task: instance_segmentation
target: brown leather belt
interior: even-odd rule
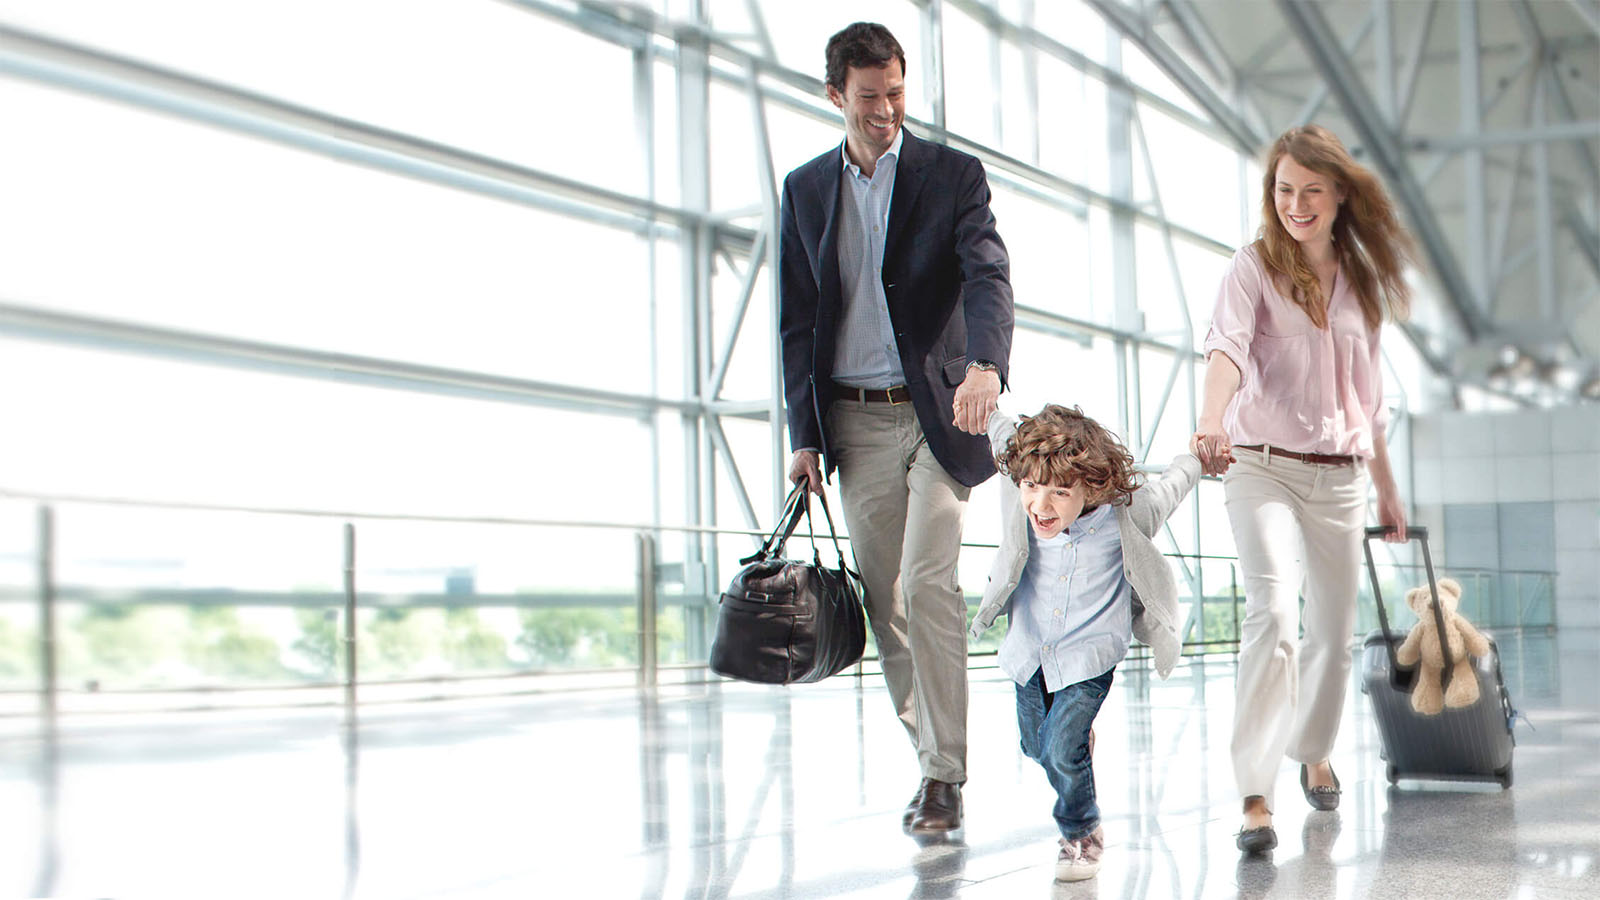
[[[1236,445],[1237,448],[1262,452],[1271,457],[1282,457],[1310,464],[1343,466],[1353,464],[1356,458],[1351,455],[1341,455],[1297,452],[1268,445]]]
[[[875,389],[855,388],[832,382],[833,399],[845,399],[863,402],[887,402],[894,405],[910,402],[909,388],[903,386],[896,386],[885,389]]]

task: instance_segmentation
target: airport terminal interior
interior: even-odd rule
[[[0,0],[0,810],[0,898],[464,898],[1594,898],[1600,889],[1600,7],[1590,0],[248,0]],[[1230,758],[1245,590],[1219,478],[1203,477],[1155,538],[1179,592],[1181,659],[1165,679],[1140,643],[1116,669],[1091,750],[1106,843],[1094,878],[1058,882],[1054,790],[1019,745],[1014,682],[998,668],[1006,619],[968,646],[968,760],[960,829],[912,834],[901,815],[922,774],[869,642],[863,660],[816,684],[760,685],[719,676],[707,666],[725,587],[780,517],[790,461],[779,332],[780,207],[785,174],[840,144],[845,128],[823,85],[827,38],[860,19],[885,24],[905,50],[905,131],[981,161],[1009,261],[1016,316],[1002,412],[1074,404],[1112,430],[1151,479],[1187,448],[1203,400],[1203,342],[1229,261],[1261,228],[1264,150],[1286,128],[1323,124],[1383,183],[1415,245],[1410,316],[1382,325],[1381,402],[1396,487],[1427,542],[1375,543],[1348,643],[1351,665],[1331,764],[1342,782],[1338,809],[1313,810],[1287,758],[1275,782],[1276,849],[1240,852],[1241,803]],[[1388,663],[1369,635],[1416,625],[1404,596],[1436,573],[1461,585],[1460,612],[1495,642],[1475,670],[1514,745],[1508,764],[1478,781],[1397,771],[1368,674]],[[972,615],[1002,538],[999,478],[988,479],[968,500],[956,575]],[[1474,739],[1466,710],[1442,712],[1447,745]]]

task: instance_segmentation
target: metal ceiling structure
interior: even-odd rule
[[[1385,177],[1421,247],[1425,269],[1443,301],[1418,310],[1409,332],[1425,359],[1452,383],[1481,386],[1526,403],[1561,403],[1600,398],[1600,27],[1600,5],[1593,0],[1459,0],[1323,2],[1225,2],[1221,0],[1087,0],[1228,130],[1242,152],[1252,152],[1285,128],[1314,121],[1332,128]]]

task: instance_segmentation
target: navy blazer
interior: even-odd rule
[[[964,485],[977,485],[996,471],[986,435],[968,435],[952,425],[954,392],[964,379],[969,359],[996,362],[1002,383],[1006,384],[1014,318],[1008,256],[989,208],[990,193],[983,167],[976,157],[903,133],[885,240],[882,280],[909,394],[932,452],[948,473]],[[784,183],[779,244],[780,326],[791,449],[819,448],[826,474],[834,469],[825,426],[843,297],[838,264],[838,211],[843,165],[840,147],[836,147],[790,172]]]

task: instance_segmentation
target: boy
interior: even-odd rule
[[[999,653],[999,667],[1015,681],[1022,750],[1041,765],[1058,795],[1053,812],[1062,836],[1056,866],[1056,880],[1079,881],[1097,874],[1104,844],[1092,773],[1091,726],[1133,635],[1152,647],[1158,675],[1167,677],[1179,655],[1177,588],[1167,562],[1150,539],[1199,479],[1201,465],[1192,454],[1180,454],[1159,478],[1140,487],[1131,455],[1107,430],[1075,408],[1048,405],[1037,415],[1016,420],[996,410],[987,427],[1000,471],[1009,477],[1011,487],[1002,486],[1003,536],[971,634],[974,639],[1005,611],[1011,624]]]

